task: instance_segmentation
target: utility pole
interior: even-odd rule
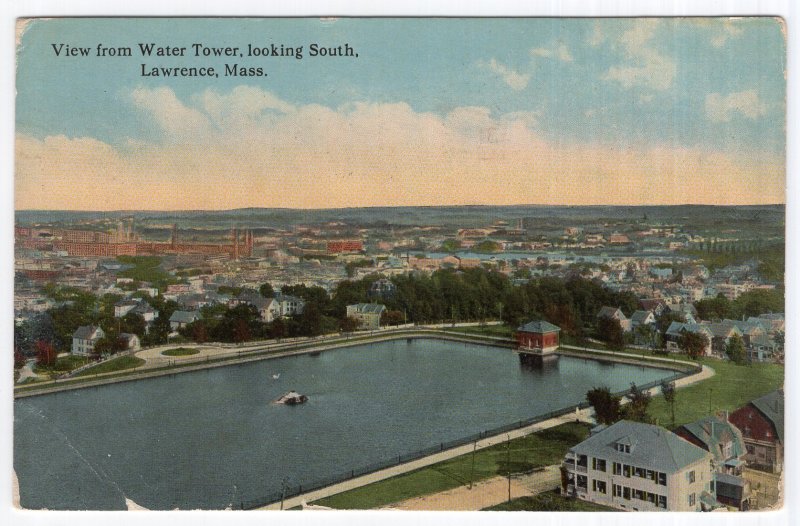
[[[510,452],[510,434],[507,434],[507,469],[508,491],[508,502],[512,501],[511,500],[511,475]]]
[[[477,445],[477,439],[474,443],[473,453],[472,454],[471,469],[470,476],[469,489],[471,490],[472,488],[474,476],[475,457]]]
[[[282,493],[280,506],[280,510],[284,510],[284,503],[286,490],[287,480],[285,477],[282,481]]]

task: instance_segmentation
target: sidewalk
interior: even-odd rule
[[[307,493],[288,498],[284,502],[283,508],[288,509],[300,505],[304,502],[313,502],[317,500],[409,472],[459,456],[472,453],[474,444],[467,444],[410,462],[394,466]],[[591,422],[591,410],[587,409],[579,412],[567,414],[499,435],[477,441],[477,449],[481,449],[498,444],[536,432],[570,422],[578,420],[585,422]],[[280,510],[280,501],[258,509],[271,510]]]

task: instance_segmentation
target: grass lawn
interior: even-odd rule
[[[469,484],[472,467],[472,454],[466,454],[431,466],[316,501],[315,504],[341,509],[370,509],[412,498],[442,491]],[[560,463],[569,447],[588,437],[589,427],[583,424],[569,423],[510,441],[510,459],[512,464],[519,467],[543,466]],[[505,473],[508,447],[503,443],[475,452],[473,481],[486,479]]]
[[[73,370],[88,363],[89,359],[86,357],[71,355],[70,355],[57,358],[56,363],[50,367],[44,367],[38,365],[34,366],[34,371],[38,374],[44,375],[50,378],[54,378]]]
[[[87,376],[117,371],[134,368],[144,364],[146,360],[133,356],[128,355],[112,359],[108,361],[80,372],[75,376]]]
[[[482,511],[588,511],[592,512],[597,511],[619,511],[612,508],[581,500],[564,497],[560,495],[558,491],[549,491],[533,496],[527,496],[518,498],[483,509]]]
[[[675,415],[675,424],[680,425],[691,422],[720,410],[735,410],[751,400],[783,386],[784,380],[784,366],[770,363],[760,363],[749,365],[737,365],[731,362],[704,358],[699,362],[714,369],[716,373],[713,377],[694,385],[676,390]],[[649,415],[658,421],[662,426],[671,426],[671,420],[669,407],[660,395],[652,398],[648,411]]]
[[[198,354],[200,350],[180,347],[179,348],[169,349],[161,352],[162,355],[175,357],[176,356],[186,356]]]

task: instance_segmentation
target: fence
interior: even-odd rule
[[[411,452],[402,453],[382,461],[363,466],[307,483],[299,485],[285,486],[283,490],[266,495],[263,498],[240,502],[241,509],[245,510],[254,509],[305,493],[317,490],[374,472],[410,462],[447,450],[473,443],[479,440],[516,430],[554,418],[571,414],[580,409],[585,409],[589,407],[588,402],[582,402],[566,408],[546,413],[538,416],[482,431],[479,433],[440,443],[440,444]]]
[[[568,415],[579,410],[590,408],[590,404],[585,401],[565,408],[553,411],[527,419],[485,430],[479,433],[440,443],[441,444],[410,452],[402,453],[382,461],[359,467],[351,470],[303,484],[291,486],[285,486],[282,491],[269,494],[262,498],[239,502],[242,510],[254,509],[349,480],[371,473],[417,460],[447,450],[474,443],[480,440],[523,428],[554,418]],[[689,374],[685,372],[678,372],[666,378],[643,384],[637,387],[643,391],[659,386],[664,382],[671,382]],[[627,389],[614,394],[620,396],[629,393]]]

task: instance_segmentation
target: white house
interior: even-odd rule
[[[359,320],[359,329],[378,329],[380,326],[380,319],[382,314],[385,310],[385,306],[381,304],[376,304],[361,303],[357,304],[349,305],[346,308],[346,313],[347,317],[351,317]]]
[[[594,433],[586,440],[570,448],[562,465],[565,472],[562,488],[563,494],[614,508],[632,511],[700,511],[717,507],[713,483],[712,454],[659,426],[623,420]]]
[[[94,351],[95,343],[106,335],[105,334],[101,327],[94,326],[82,326],[77,329],[73,335],[72,344],[72,354],[84,356],[90,355]]]

